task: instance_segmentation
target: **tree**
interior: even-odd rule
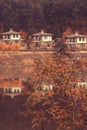
[[[75,87],[72,83],[77,81],[75,80],[79,78],[79,72],[77,64],[73,61],[68,58],[63,56],[61,59],[61,57],[57,57],[57,59],[53,58],[52,57],[47,60],[45,60],[45,63],[42,61],[37,62],[41,65],[37,69],[35,77],[34,76],[31,82],[33,84],[29,86],[32,86],[30,87],[29,96],[26,103],[26,108],[24,114],[25,116],[29,116],[32,115],[32,128],[36,128],[43,130],[48,126],[45,125],[50,123],[50,126],[53,121],[56,125],[57,130],[71,130],[86,129],[87,125],[86,124],[86,117],[87,107],[86,109],[87,103],[87,98],[86,96],[87,92],[83,92],[86,90],[84,89]],[[44,81],[44,84],[53,85],[54,87],[53,91],[49,90],[48,91],[46,90],[40,89]]]
[[[55,34],[55,36],[61,36],[65,29],[69,26],[74,30],[76,29],[82,31],[82,28],[85,29],[85,33],[86,31],[86,29],[83,22],[82,18],[84,18],[85,23],[87,23],[87,18],[86,20],[87,15],[86,10],[87,5],[87,1],[85,0],[65,0],[67,1],[61,0],[23,0],[13,0],[15,1],[9,0],[0,0],[0,24],[1,28],[5,31],[9,30],[9,28],[15,28],[13,29],[18,30],[22,29],[25,30],[30,34],[35,33],[41,30],[42,29],[44,29],[51,32]],[[78,23],[78,18],[81,21],[79,22]]]
[[[10,45],[6,43],[2,42],[2,51],[9,51],[10,49]]]
[[[73,34],[73,32],[71,28],[69,26],[64,33],[63,31],[63,37],[69,36],[69,35]]]
[[[22,39],[24,39],[26,42],[27,38],[27,33],[21,29],[20,32]]]
[[[55,41],[55,46],[54,47],[57,52],[58,53],[63,55],[66,54],[67,46],[65,43],[65,39],[63,38],[56,38]]]
[[[20,50],[21,46],[21,44],[19,43],[11,43],[10,46],[10,50],[15,51],[16,51]]]

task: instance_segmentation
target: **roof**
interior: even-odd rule
[[[23,88],[23,86],[2,86],[2,88]]]
[[[22,81],[20,80],[11,80],[5,79],[7,80],[0,80],[0,88],[7,88],[7,87],[11,88],[11,87],[13,88],[16,87],[14,88],[19,87],[24,87],[22,85]]]
[[[87,37],[87,35],[83,35],[76,33],[68,36],[66,36],[66,38],[70,38],[83,37]]]
[[[12,34],[22,34],[19,32],[13,31],[11,28],[9,31],[1,33],[2,35],[5,34],[9,34],[7,35]]]
[[[54,35],[50,33],[46,33],[42,30],[41,32],[31,35],[34,36],[51,36]]]

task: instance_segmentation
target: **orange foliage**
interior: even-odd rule
[[[10,50],[15,51],[19,50],[21,46],[21,44],[19,43],[11,43],[10,48]]]
[[[0,83],[0,87],[7,87],[12,86],[10,87],[22,86],[22,81],[20,80],[10,80],[6,79],[8,80],[1,80]]]
[[[21,46],[21,44],[19,43],[10,43],[0,42],[0,50],[3,51],[10,51],[8,50],[15,51],[20,50]]]
[[[59,57],[56,59],[57,58],[51,59],[46,59],[45,62],[41,61],[38,62],[38,68],[33,81],[33,90],[30,94],[28,100],[26,104],[26,109],[29,111],[31,107],[31,114],[33,115],[32,124],[33,127],[37,127],[41,128],[41,126],[43,122],[46,123],[50,120],[50,124],[54,120],[58,127],[57,129],[60,130],[71,130],[75,127],[77,129],[82,129],[84,125],[85,127],[86,125],[87,106],[87,92],[82,90],[78,88],[74,88],[72,84],[72,82],[75,82],[78,77],[79,74],[78,73],[79,71],[75,62],[66,57]],[[45,82],[49,84],[53,84],[54,88],[53,91],[47,91],[43,94],[41,90],[37,92],[37,91],[39,87],[44,81],[45,84]]]
[[[21,30],[20,31],[21,36],[22,34],[22,38],[26,40],[27,36],[27,33],[25,31]]]
[[[72,30],[69,26],[66,31],[63,33],[63,37],[69,36],[69,35],[73,34]]]

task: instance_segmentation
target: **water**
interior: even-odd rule
[[[14,54],[16,55],[6,54],[7,55],[3,54],[5,55],[0,55],[0,88],[8,86],[14,86],[18,85],[21,86],[19,84],[15,84],[14,81],[19,80],[17,81],[21,81],[21,85],[24,87],[26,87],[26,83],[29,78],[33,78],[35,74],[35,70],[37,65],[36,64],[37,59],[41,59],[41,57],[45,57],[44,55],[40,56],[39,54],[39,56],[35,54],[27,55],[19,55],[21,56]],[[28,117],[26,118],[18,113],[22,112],[24,109],[24,104],[26,103],[27,95],[18,95],[13,98],[12,98],[9,96],[2,96],[2,94],[0,94],[0,130],[31,130],[31,117]],[[48,130],[50,129],[51,130],[50,126],[48,129]],[[52,128],[53,129],[54,125]],[[47,59],[47,56],[46,57]]]

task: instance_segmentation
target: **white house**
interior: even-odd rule
[[[41,90],[45,92],[46,91],[53,91],[53,84],[43,83],[42,82],[41,89]]]
[[[79,32],[74,32],[76,33],[68,36],[66,36],[65,41],[69,49],[74,50],[87,50],[87,35],[82,35],[77,33]]]
[[[42,47],[40,46],[45,47],[53,47],[53,34],[47,33],[46,34],[43,30],[39,33],[33,34],[32,37],[34,46],[38,47]]]
[[[23,87],[21,86],[9,86],[7,87],[3,87],[3,93],[22,93],[23,89]]]
[[[21,33],[20,32],[16,32],[11,29],[7,32],[5,32],[1,33],[1,40],[4,42],[10,43],[13,42],[21,42],[23,40],[22,37]]]
[[[6,79],[4,80],[0,80],[0,89],[2,92],[3,93],[11,94],[12,93],[22,93],[24,89],[24,86],[22,84],[22,80],[18,79]]]
[[[81,87],[87,89],[87,82],[77,82],[76,86],[77,85],[79,87]]]

